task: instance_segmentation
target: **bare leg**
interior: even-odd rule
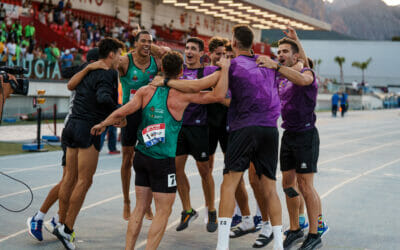
[[[65,223],[65,219],[67,214],[67,212],[69,205],[70,197],[74,188],[78,173],[78,149],[74,148],[69,148],[68,146],[66,153],[66,165],[64,168],[64,176],[60,185],[58,196],[59,198],[59,219],[60,223]]]
[[[152,193],[150,187],[135,186],[136,196],[136,204],[131,216],[130,217],[127,230],[126,237],[126,245],[125,250],[133,250],[141,229],[142,225],[143,218],[146,210],[150,205],[152,200]]]
[[[267,202],[263,194],[263,190],[260,177],[258,176],[257,176],[255,168],[253,163],[250,163],[250,166],[248,174],[249,176],[249,181],[251,186],[259,208],[262,216],[262,221],[269,221],[269,216]]]
[[[241,178],[235,193],[235,198],[238,205],[240,209],[242,216],[249,216],[250,214],[250,210],[248,202],[248,195],[246,190],[244,181],[242,176],[242,178]]]
[[[63,174],[62,178],[59,183],[52,188],[49,192],[47,196],[40,209],[41,212],[46,214],[50,208],[58,199],[58,195],[60,187],[65,175],[65,166],[63,169]]]
[[[295,230],[299,229],[299,214],[300,200],[300,196],[298,196],[291,198],[287,195],[285,195],[286,199],[287,207],[289,215],[290,223],[290,230],[294,231]],[[297,191],[298,193],[296,182],[296,174],[294,168],[293,170],[285,171],[282,172],[282,183],[283,189],[285,189],[291,187]]]
[[[93,176],[95,172],[97,167],[98,157],[99,152],[95,149],[94,144],[88,148],[84,149],[80,148],[78,152],[78,175],[77,182],[71,195],[70,202],[66,219],[65,224],[68,228],[73,229],[76,218],[81,208],[85,198],[86,194],[90,187],[92,183]]]
[[[214,180],[212,174],[212,173],[209,168],[209,164],[208,161],[204,162],[200,162],[196,161],[197,166],[199,172],[202,179],[202,183],[203,191],[205,199],[205,203],[206,203],[208,207],[208,211],[215,211],[214,198],[215,200],[215,191]]]
[[[161,241],[165,231],[168,221],[168,219],[171,213],[173,202],[174,204],[176,193],[158,193],[153,193],[155,202],[156,209],[156,213],[153,221],[151,225],[148,233],[148,237],[147,241],[146,250],[153,250],[157,249]]]
[[[188,156],[186,155],[179,155],[181,156],[176,156],[175,160],[176,166],[176,175],[177,187],[178,191],[182,204],[183,210],[186,211],[190,210],[192,207],[191,208],[190,195],[190,185],[187,177],[185,173],[185,164]]]
[[[235,192],[242,176],[243,176],[243,172],[235,172],[231,171],[228,173],[224,174],[223,183],[222,181],[221,189],[220,194],[221,192],[221,197],[219,207],[219,217],[225,217],[230,218],[233,216],[235,205]]]
[[[124,202],[123,217],[125,220],[129,220],[130,212],[130,199],[129,192],[131,179],[131,175],[133,163],[134,151],[134,147],[132,146],[123,146],[122,149],[122,156],[121,173],[122,189],[124,198]]]
[[[278,225],[282,225],[282,210],[281,205],[276,189],[276,181],[268,178],[262,174],[261,178],[261,182],[263,190],[263,193],[267,203],[268,207],[268,211],[270,218],[272,226]]]
[[[310,226],[309,229],[309,233],[316,234],[317,234],[318,225],[319,205],[318,200],[319,202],[319,197],[313,185],[313,179],[314,175],[315,174],[312,173],[308,174],[297,174],[298,181],[300,190],[302,192],[305,202],[307,209],[308,218]]]

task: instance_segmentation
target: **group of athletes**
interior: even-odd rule
[[[180,53],[155,45],[149,32],[141,31],[136,35],[135,50],[122,57],[123,43],[110,37],[101,40],[98,47],[88,52],[86,64],[63,71],[63,76],[69,78],[68,87],[73,92],[69,115],[66,120],[62,136],[64,150],[62,179],[49,193],[39,211],[27,220],[28,233],[39,241],[43,241],[42,226],[57,237],[67,249],[75,249],[74,225],[97,167],[100,144],[100,135],[109,126],[121,127],[122,160],[121,177],[124,201],[123,218],[129,221],[126,236],[126,249],[133,249],[140,232],[144,216],[152,221],[147,237],[146,249],[157,249],[163,237],[172,208],[177,189],[182,203],[181,221],[176,230],[185,230],[198,215],[191,205],[189,180],[184,170],[188,155],[193,155],[201,178],[207,215],[207,232],[218,232],[217,250],[229,250],[229,238],[236,238],[255,231],[257,226],[250,215],[248,197],[243,178],[244,171],[249,168],[249,178],[262,219],[259,234],[252,247],[262,248],[273,241],[273,250],[288,249],[303,240],[300,249],[315,249],[322,245],[321,236],[329,229],[322,217],[321,201],[313,185],[313,179],[316,172],[319,149],[319,139],[314,112],[318,88],[316,77],[294,29],[289,27],[285,37],[279,41],[277,62],[266,56],[255,56],[252,50],[254,34],[248,25],[236,25],[233,29],[231,41],[214,36],[208,43],[211,62],[207,67],[201,61],[204,51],[204,41],[196,37],[188,38],[185,48],[185,61]],[[284,129],[280,150],[280,163],[282,174],[282,182],[290,219],[290,228],[282,234],[282,210],[276,187],[276,172],[278,160],[279,139],[277,121],[281,115]],[[218,214],[215,204],[215,186],[213,176],[214,157],[218,141],[225,156]],[[135,172],[135,208],[131,211],[129,195],[132,166]],[[58,199],[59,203],[58,215],[43,223],[46,213]],[[120,80],[122,87],[122,106],[118,105],[118,86]],[[233,222],[235,199],[238,213],[242,215],[239,221]],[[304,205],[307,209],[309,227],[308,235],[304,238],[304,230],[308,225],[305,219]],[[155,203],[155,214],[151,210],[152,199]]]

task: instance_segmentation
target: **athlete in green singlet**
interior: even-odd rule
[[[219,64],[222,68],[220,72],[218,71],[205,78],[198,80],[200,85],[206,83],[209,87],[218,81],[213,91],[196,93],[183,93],[165,86],[155,87],[150,85],[140,88],[128,103],[114,112],[105,120],[92,128],[91,133],[95,135],[101,134],[106,127],[115,123],[138,110],[142,110],[141,117],[142,119],[137,134],[139,142],[136,148],[136,153],[134,158],[136,202],[135,207],[129,221],[126,239],[126,249],[133,249],[141,229],[142,221],[146,210],[154,197],[156,208],[156,212],[148,233],[146,249],[157,249],[164,234],[176,195],[175,162],[176,150],[178,137],[182,122],[183,112],[190,103],[205,104],[222,101],[226,95],[228,84],[228,74],[230,61],[223,58]],[[177,79],[182,72],[183,60],[182,56],[176,52],[169,52],[163,57],[162,67],[166,77],[172,79]]]

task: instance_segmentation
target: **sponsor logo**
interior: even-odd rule
[[[304,161],[301,165],[301,169],[307,169],[307,165]]]

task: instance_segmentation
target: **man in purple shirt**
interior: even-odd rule
[[[217,222],[216,211],[214,203],[215,192],[214,183],[212,172],[208,165],[209,155],[209,133],[207,121],[207,106],[191,103],[186,109],[183,116],[183,124],[178,139],[176,154],[176,171],[177,187],[183,208],[181,216],[181,221],[175,230],[180,231],[186,229],[191,221],[198,217],[198,213],[192,208],[190,201],[190,187],[188,179],[185,173],[185,165],[188,155],[192,155],[195,160],[201,177],[206,206],[208,207],[208,215],[207,232],[215,232],[218,226]],[[185,48],[186,63],[184,66],[183,75],[180,79],[192,80],[199,79],[212,74],[216,71],[218,67],[214,66],[201,67],[200,59],[204,52],[204,41],[198,38],[194,37],[187,40]]]
[[[300,249],[314,249],[322,244],[320,236],[324,233],[327,228],[322,221],[321,202],[318,194],[313,185],[313,181],[314,175],[317,171],[317,163],[319,152],[319,138],[318,131],[315,126],[316,119],[315,110],[318,89],[315,74],[308,66],[308,62],[294,29],[289,28],[288,38],[284,38],[279,41],[278,56],[279,62],[276,62],[267,57],[259,58],[258,63],[262,66],[272,69],[274,69],[280,73],[277,78],[279,83],[279,95],[281,100],[282,126],[285,130],[282,138],[280,156],[280,162],[283,179],[282,183],[286,198],[288,210],[290,218],[290,229],[287,234],[284,244],[284,248],[290,248],[294,243],[303,238],[304,234],[299,224],[299,208],[300,204],[298,188],[305,199],[310,226],[308,235]],[[299,71],[290,68],[300,60],[303,60],[305,67]]]

